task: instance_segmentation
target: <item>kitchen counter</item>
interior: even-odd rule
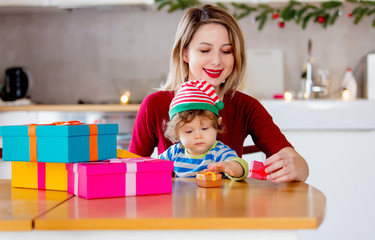
[[[84,104],[62,105],[48,105],[30,104],[32,105],[18,106],[0,106],[0,112],[28,111],[54,111],[85,112],[89,111],[108,112],[137,112],[139,108],[140,104],[122,104],[124,105],[118,104]]]
[[[295,100],[291,101],[277,100],[261,100],[262,105],[266,108],[273,118],[276,124],[283,130],[375,130],[375,100],[360,99],[352,101],[347,101],[331,99],[318,99],[316,100]],[[16,106],[0,106],[0,112],[26,112],[28,113],[35,112],[44,114],[50,112],[106,112],[138,112],[140,104],[127,104],[123,105],[119,104],[77,104],[75,105],[38,105]]]
[[[277,233],[277,239],[286,239],[279,236],[295,236],[291,238],[296,240],[296,229],[317,229],[322,222],[325,212],[326,199],[323,193],[308,184],[299,182],[287,183],[275,183],[253,179],[248,179],[242,182],[236,182],[225,179],[221,188],[198,188],[195,179],[173,179],[173,194],[168,194],[87,200],[82,198],[69,196],[65,193],[64,197],[53,202],[48,206],[44,205],[44,196],[60,194],[65,192],[22,189],[25,192],[34,193],[33,197],[26,195],[20,195],[15,199],[8,194],[0,198],[0,207],[5,208],[5,204],[13,205],[16,203],[22,205],[33,200],[37,206],[44,206],[44,213],[35,212],[33,220],[35,230],[29,233],[35,236],[46,233],[38,230],[60,231],[64,230],[64,238],[69,231],[77,238],[83,235],[84,230],[105,230],[106,238],[111,238],[112,234],[119,234],[118,230],[122,230],[122,238],[126,238],[127,234],[147,234],[151,231],[154,236],[167,232],[159,230],[180,230],[163,239],[175,239],[176,235],[193,234],[195,239],[201,239],[207,232],[198,230],[211,230],[216,239],[223,239],[226,230],[230,231],[235,230],[236,234],[245,234],[250,237],[259,234],[259,230],[263,230],[263,237],[256,239],[270,239],[272,232]],[[20,189],[11,189],[9,180],[0,180],[2,191],[8,192]],[[0,225],[0,229],[8,230],[2,226],[5,222],[11,224],[11,219],[4,219]],[[9,208],[11,217],[18,211],[17,207]],[[0,233],[0,239],[4,236],[11,236]],[[224,235],[216,234],[219,229]],[[44,193],[43,197],[38,195]],[[54,238],[60,236],[56,234]]]
[[[372,100],[360,99],[352,101],[348,101],[329,99],[318,99],[316,100],[295,100],[291,101],[277,100],[261,100],[262,105],[266,108],[273,118],[276,124],[283,130],[375,130],[375,101]],[[41,113],[56,112],[138,112],[140,104],[100,104],[96,105],[92,104],[77,104],[75,105],[38,105],[16,106],[0,106],[0,112],[36,112]]]
[[[316,99],[312,100],[294,100],[290,101],[278,100],[261,100],[262,104],[272,116],[276,124],[283,130],[360,130],[362,131],[375,130],[375,101],[373,100],[360,99],[352,101],[347,101],[331,99]]]

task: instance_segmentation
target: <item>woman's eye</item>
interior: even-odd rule
[[[205,53],[209,52],[209,50],[200,50],[201,53]]]
[[[204,128],[201,129],[203,130],[208,130],[210,128],[206,127]]]
[[[185,131],[186,134],[192,133],[192,131],[190,129],[189,131]]]
[[[221,51],[225,54],[232,54],[232,51]]]

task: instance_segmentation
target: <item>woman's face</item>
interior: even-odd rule
[[[234,56],[232,46],[229,39],[229,34],[227,30],[222,24],[210,23],[201,26],[196,32],[188,46],[184,51],[183,59],[189,66],[189,75],[188,80],[203,79],[212,85],[217,89],[220,84],[227,79],[228,76],[232,73],[234,64]]]

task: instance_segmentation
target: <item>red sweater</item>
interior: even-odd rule
[[[243,93],[236,91],[233,97],[228,94],[224,96],[224,108],[219,113],[225,128],[223,133],[218,135],[218,139],[236,151],[239,157],[242,156],[244,141],[246,137],[250,134],[256,146],[264,152],[268,157],[285,147],[292,147],[280,130],[274,123],[272,118],[261,104],[255,99]],[[164,122],[169,120],[168,112],[170,104],[174,96],[174,91],[160,91],[150,95],[144,99],[138,112],[132,134],[129,151],[142,156],[150,156],[153,152],[154,148],[158,146],[158,154],[162,153],[172,145],[173,143],[164,136]]]

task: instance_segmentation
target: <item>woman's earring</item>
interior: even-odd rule
[[[221,84],[224,84],[226,81],[226,79],[224,79]]]

